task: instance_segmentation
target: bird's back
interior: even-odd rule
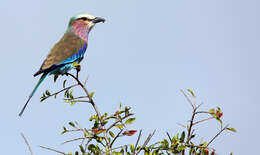
[[[79,54],[80,55],[84,54],[85,50],[87,46],[87,42],[84,41],[84,40],[72,33],[66,33],[53,47],[47,56],[40,68],[39,71],[34,74],[34,76],[36,76],[46,71],[55,65],[57,65],[61,64],[66,60],[67,60],[75,55]]]

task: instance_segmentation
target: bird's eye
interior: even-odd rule
[[[79,18],[84,21],[88,20],[89,19],[85,17],[81,17],[83,18]]]

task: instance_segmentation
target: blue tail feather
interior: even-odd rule
[[[30,95],[26,103],[19,114],[19,116],[23,116],[22,115],[27,105],[34,94],[38,88],[47,77],[49,74],[50,73],[45,74],[45,72],[41,77],[36,85]]]

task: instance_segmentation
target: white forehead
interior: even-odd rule
[[[88,14],[81,14],[77,15],[77,18],[80,18],[85,17],[89,19],[94,19],[95,17],[95,16]]]

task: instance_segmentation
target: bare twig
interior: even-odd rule
[[[81,129],[78,129],[66,130],[66,132],[72,132],[83,131],[83,129],[79,128]]]
[[[110,145],[111,148],[112,146],[115,141],[120,135],[122,133],[123,129],[120,129],[120,131],[112,141]]]
[[[186,129],[188,128],[184,125],[180,123],[177,123],[177,125],[178,125]]]
[[[135,145],[134,152],[133,153],[135,154],[138,144],[142,134],[142,130],[140,130],[138,137],[138,138]]]
[[[70,99],[69,102],[75,102],[76,103],[77,102],[90,103],[90,101],[82,100],[78,100]],[[63,99],[66,100],[68,99]]]
[[[196,112],[196,108],[194,108],[192,115],[192,117],[190,121],[190,124],[188,128],[188,134],[186,143],[188,144],[191,138],[191,131],[193,126],[193,122],[195,117]]]
[[[229,125],[228,123],[224,128],[223,128],[211,139],[207,145],[207,148],[220,134],[225,130],[226,130]]]
[[[155,133],[156,131],[155,129],[152,134],[149,134],[147,138],[141,148],[139,148],[139,151],[138,149],[136,155],[144,148],[146,147],[146,146],[149,142]]]
[[[128,146],[129,145],[124,145],[117,147],[111,149],[114,150]]]
[[[205,111],[196,111],[196,114],[203,113],[209,114],[209,112]]]
[[[76,97],[72,99],[68,99],[70,98],[67,99],[66,98],[63,100],[72,100],[76,99],[89,98],[86,96],[78,96],[80,97]]]
[[[70,89],[79,85],[80,84],[76,84],[72,85],[61,90],[50,95],[45,97],[44,99],[46,99],[52,96],[58,95],[60,93],[66,90]]]
[[[90,98],[90,95],[88,91],[84,85],[83,85],[79,79],[72,74],[68,73],[68,75],[69,75],[75,79],[84,91],[88,97],[89,99],[89,101],[93,107],[97,114],[99,119],[100,119],[101,122],[101,115],[96,106],[92,98]]]
[[[193,105],[193,103],[183,90],[181,90],[181,91],[185,97],[191,105],[193,109],[195,109],[195,105]]]
[[[167,135],[170,141],[171,141],[171,138],[169,133],[167,131],[166,133]]]
[[[29,143],[23,133],[21,133],[21,135],[23,138],[31,154],[32,155],[34,155],[32,150],[29,144]]]
[[[210,117],[205,119],[192,123],[194,124],[192,125],[195,125],[202,122],[212,119],[214,119],[214,117]]]
[[[66,155],[66,153],[60,151],[50,148],[42,146],[38,146],[40,147],[44,149],[45,149],[56,152],[56,153],[60,153],[61,154]]]
[[[77,138],[70,140],[68,140],[62,143],[63,144],[65,144],[71,142],[80,140],[84,140],[86,138],[92,138],[90,137],[79,137],[81,138]]]

